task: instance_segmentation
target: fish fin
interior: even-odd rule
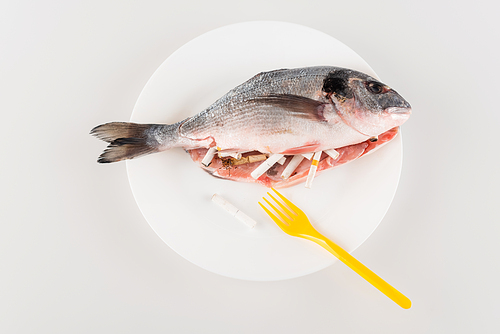
[[[122,122],[113,122],[100,125],[92,129],[90,133],[100,139],[109,143],[108,147],[104,151],[99,157],[97,161],[100,163],[107,163],[130,159],[140,156],[160,151],[168,148],[174,144],[177,136],[177,125],[142,124]]]
[[[320,101],[301,96],[288,94],[278,94],[276,95],[269,95],[255,98],[255,99],[250,100],[258,105],[272,106],[283,109],[297,116],[319,121],[327,121],[324,114],[325,107],[329,104]]]
[[[125,122],[112,122],[97,126],[92,129],[90,133],[100,139],[109,143],[120,138],[139,138],[143,137],[146,130],[150,128],[151,124],[141,124]]]
[[[306,153],[315,152],[320,145],[319,143],[311,143],[313,144],[308,144],[298,147],[288,149],[285,151],[280,153],[283,154],[290,155],[294,155]]]
[[[104,151],[99,157],[97,161],[100,163],[106,163],[117,162],[123,160],[132,159],[136,157],[148,154],[155,152],[158,152],[158,148],[147,145],[146,139],[142,138],[118,138],[110,143]]]

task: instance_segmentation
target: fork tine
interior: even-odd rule
[[[283,229],[286,228],[286,225],[277,217],[268,209],[261,203],[259,201],[258,203],[264,210],[275,222],[279,227]]]
[[[285,197],[275,189],[274,188],[270,188],[290,207],[294,212],[295,210],[295,214],[297,215],[303,211],[301,210]]]
[[[289,224],[291,223],[291,219],[285,215],[269,201],[265,198],[263,198],[267,203],[282,219],[285,223]]]
[[[284,205],[282,203],[269,193],[268,194],[283,210],[292,220],[294,216],[296,214]]]

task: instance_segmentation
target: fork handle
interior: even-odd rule
[[[405,309],[409,309],[411,306],[411,301],[405,296],[385,281],[339,246],[324,236],[318,233],[316,236],[301,236],[315,242],[327,250],[331,253],[375,287],[400,306]]]

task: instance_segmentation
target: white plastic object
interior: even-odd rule
[[[172,149],[163,153],[126,161],[131,190],[138,205],[147,222],[162,241],[187,261],[213,273],[237,279],[260,281],[273,281],[300,277],[319,271],[339,261],[326,251],[286,236],[255,203],[267,191],[263,185],[226,181],[210,176],[193,163],[182,149]],[[291,68],[331,64],[364,72],[375,78],[377,74],[356,53],[335,39],[322,32],[292,23],[259,21],[239,23],[217,29],[196,38],[172,54],[151,77],[137,101],[130,121],[138,123],[159,122],[173,123],[194,115],[194,110],[203,110],[231,89],[266,69],[275,69],[277,64]],[[283,193],[301,206],[322,229],[322,233],[341,237],[342,246],[350,253],[366,241],[383,219],[394,197],[400,176],[402,156],[402,137],[399,133],[396,138],[374,153],[352,162],[347,166],[326,172],[321,175],[321,182],[314,182],[314,191],[301,185],[282,189]],[[259,223],[251,230],[228,214],[221,213],[210,199],[214,193],[222,194],[244,212],[249,214]],[[363,201],[363,210],[353,212],[353,207]],[[203,91],[199,98],[193,99],[193,91]],[[214,77],[221,77],[220,85],[213,85]],[[232,43],[234,35],[245,41]],[[173,90],[176,94],[164,94]],[[335,208],[331,210],[334,198]]]

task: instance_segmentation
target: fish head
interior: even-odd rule
[[[325,92],[344,122],[359,132],[368,136],[376,136],[402,124],[410,117],[411,111],[411,106],[405,99],[394,90],[383,83],[369,76],[362,73],[350,70],[333,72],[325,79],[323,90]]]

